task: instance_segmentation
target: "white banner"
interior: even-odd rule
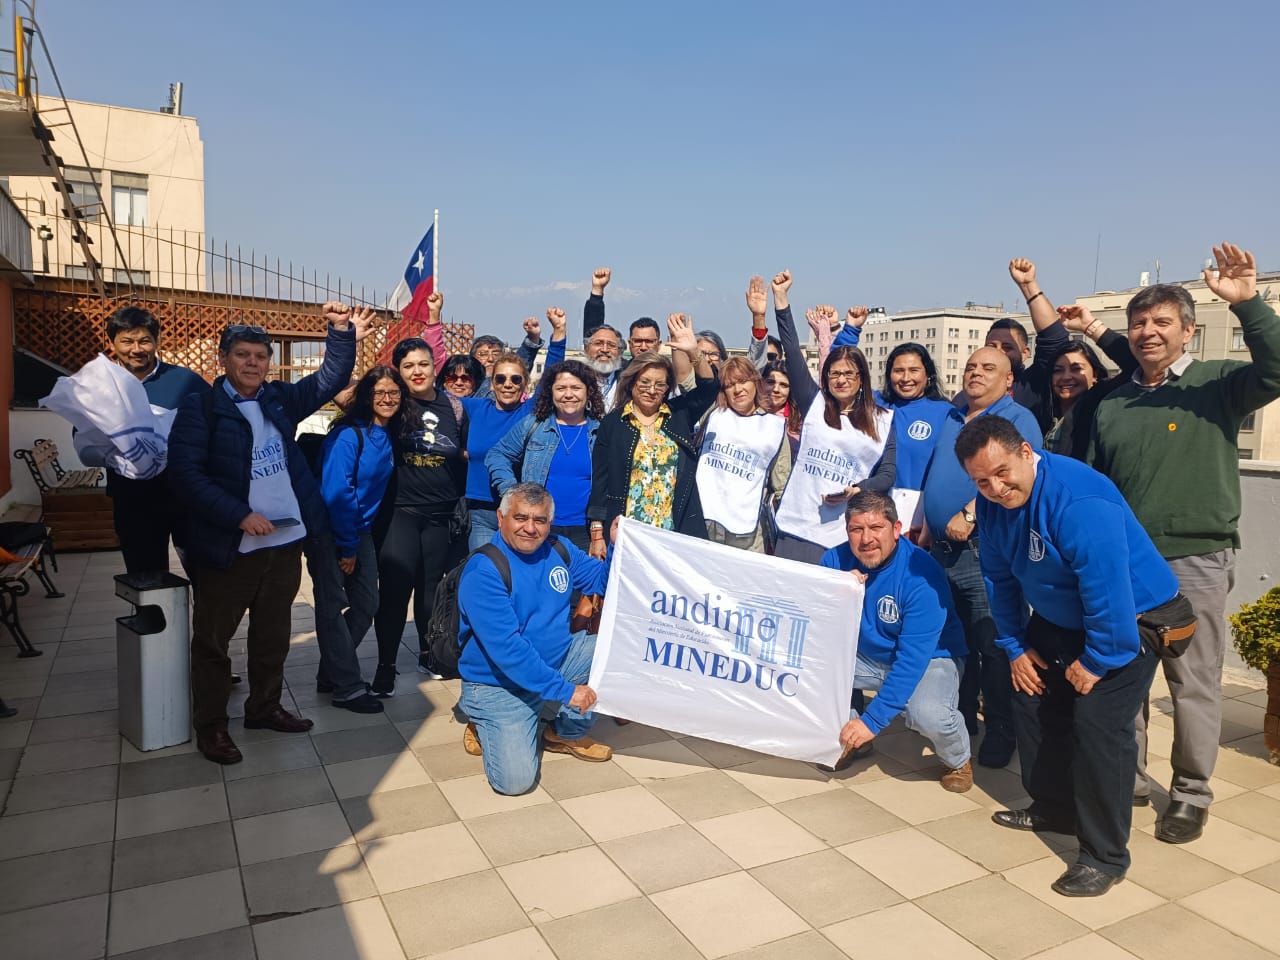
[[[851,574],[740,550],[676,534],[625,519],[620,523],[589,683],[599,696],[598,709],[610,715],[783,757],[832,765],[842,752],[837,738],[848,717],[864,589]]]

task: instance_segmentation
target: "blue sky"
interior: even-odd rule
[[[1265,268],[1280,269],[1275,178],[1280,132],[1274,105],[1280,3],[1094,3],[650,3],[226,2],[198,7],[140,0],[104,3],[40,0],[38,15],[67,93],[76,98],[156,109],[173,79],[185,82],[184,112],[199,118],[205,147],[207,224],[211,236],[383,290],[391,288],[437,207],[441,210],[440,270],[448,317],[513,338],[523,317],[559,304],[577,319],[592,267],[613,266],[609,319],[616,325],[680,310],[737,344],[747,339],[743,292],[751,274],[793,269],[795,305],[868,303],[894,310],[979,302],[1021,307],[1004,266],[1015,255],[1034,259],[1050,297],[1063,302],[1093,290],[1098,236],[1097,289],[1129,288],[1160,259],[1163,279],[1188,279],[1222,238],[1249,246]]]

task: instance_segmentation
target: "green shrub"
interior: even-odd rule
[[[1228,617],[1232,630],[1234,647],[1246,665],[1254,669],[1265,672],[1273,660],[1280,660],[1280,587],[1275,587],[1254,602],[1242,605],[1238,612]]]

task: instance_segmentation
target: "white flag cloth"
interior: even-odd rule
[[[620,523],[589,683],[599,696],[597,709],[614,716],[770,754],[832,765],[842,752],[837,738],[848,717],[864,588],[851,574],[731,548],[665,531],[626,519]]]
[[[50,394],[40,401],[40,405],[61,415],[76,429],[76,447],[78,451],[96,450],[102,458],[103,462],[122,476],[134,479],[148,479],[163,471],[167,462],[167,435],[173,420],[173,411],[153,411],[141,381],[102,354],[74,374],[57,380]]]

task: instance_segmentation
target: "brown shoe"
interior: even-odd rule
[[[944,790],[955,793],[967,792],[973,785],[972,763],[969,759],[959,768],[946,768],[939,781]]]
[[[864,758],[870,755],[874,748],[872,742],[868,742],[857,748],[846,747],[834,766],[829,766],[821,764],[815,764],[821,771],[830,773],[843,771],[852,765],[856,760]]]
[[[278,732],[289,733],[297,733],[309,731],[313,726],[313,720],[291,714],[277,703],[266,716],[258,719],[244,718],[244,725],[245,729],[270,729]]]
[[[205,758],[216,763],[227,765],[239,762],[244,758],[225,728],[218,728],[206,732],[197,734],[197,748]]]
[[[608,745],[595,741],[589,737],[585,737],[575,740],[563,740],[549,727],[544,733],[544,743],[546,751],[568,754],[582,760],[590,762],[603,762],[609,760],[612,755],[612,750]]]
[[[463,742],[464,750],[467,754],[478,757],[483,755],[483,750],[475,724],[470,722],[465,725],[463,736]]]

